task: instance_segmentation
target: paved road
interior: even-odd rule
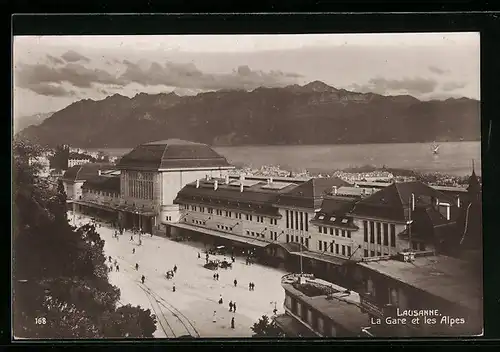
[[[121,272],[110,272],[110,281],[121,289],[120,303],[136,305],[150,309],[159,317],[155,337],[171,337],[189,334],[194,336],[209,337],[249,337],[252,333],[250,327],[264,314],[272,317],[275,301],[279,314],[283,312],[284,291],[279,283],[284,271],[255,264],[247,266],[242,258],[237,258],[232,269],[219,269],[219,282],[213,279],[214,271],[203,268],[205,262],[202,245],[194,243],[178,242],[159,237],[142,236],[142,245],[138,246],[138,236],[134,235],[134,240],[130,241],[131,232],[125,232],[118,240],[112,237],[113,231],[108,225],[102,224],[97,230],[105,241],[105,254],[117,259]],[[166,280],[165,272],[172,269],[176,264],[178,269],[173,280]],[[229,300],[236,302],[237,308],[236,313],[229,312]],[[249,291],[247,285],[251,281],[255,283],[255,291]],[[89,218],[78,219],[78,214],[76,220],[82,224],[88,222]],[[235,329],[230,328],[231,317],[235,317]],[[146,279],[144,286],[140,282],[141,275],[145,275]],[[217,302],[222,295],[224,302],[222,306]],[[232,282],[235,278],[239,282],[236,288]],[[224,256],[210,256],[213,258],[224,259]],[[135,270],[135,263],[139,263],[139,271]],[[216,323],[212,321],[216,310]],[[199,251],[202,258],[196,258]],[[173,293],[173,284],[177,289]],[[131,253],[135,247],[135,254]]]

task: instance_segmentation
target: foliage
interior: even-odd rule
[[[62,183],[52,184],[47,179],[36,176],[37,166],[29,163],[30,157],[36,156],[40,151],[37,147],[20,142],[14,142],[13,231],[13,328],[15,337],[44,338],[151,337],[155,329],[155,319],[148,310],[129,306],[116,308],[120,295],[119,289],[109,283],[107,268],[103,251],[104,243],[97,232],[94,225],[85,225],[78,228],[69,225],[66,214],[66,196]]]
[[[284,335],[281,330],[274,321],[271,321],[267,315],[263,315],[250,329],[254,332],[253,337],[283,337]]]

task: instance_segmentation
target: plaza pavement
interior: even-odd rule
[[[110,282],[121,289],[120,303],[136,305],[151,309],[158,317],[157,330],[154,337],[178,337],[184,335],[207,337],[249,337],[253,334],[250,328],[262,315],[272,316],[275,303],[279,314],[283,312],[284,291],[281,285],[281,277],[287,272],[257,264],[246,265],[244,258],[237,257],[232,269],[219,269],[219,282],[213,279],[214,271],[203,268],[205,257],[203,244],[189,242],[177,242],[161,237],[146,235],[141,236],[143,245],[138,246],[138,235],[134,235],[134,240],[130,241],[131,232],[126,231],[117,239],[112,237],[114,230],[107,224],[101,223],[97,230],[105,241],[105,255],[116,259],[120,268],[119,272],[113,271],[109,273]],[[171,270],[175,265],[179,268],[173,279],[167,280],[165,276],[166,271]],[[77,214],[75,218],[77,225],[89,222],[90,218]],[[229,312],[229,304],[231,300],[236,303],[237,308],[236,313]],[[249,282],[255,282],[255,291],[249,291],[248,286]],[[235,317],[235,329],[230,328],[231,317]],[[144,286],[139,282],[143,274],[146,278]],[[210,255],[211,259],[223,259],[226,257]],[[217,302],[222,294],[223,305]],[[135,263],[139,263],[139,271],[135,270]],[[73,217],[70,211],[68,215],[72,223]],[[237,287],[232,283],[235,278],[238,282]],[[216,310],[216,322],[212,321]],[[176,291],[171,290],[175,283]],[[131,252],[135,247],[135,255]],[[199,251],[201,258],[197,257]]]

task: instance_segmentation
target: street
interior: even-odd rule
[[[214,271],[204,268],[205,258],[203,243],[179,242],[155,236],[141,235],[142,245],[139,245],[139,235],[134,235],[130,241],[132,233],[127,231],[117,239],[113,237],[114,230],[102,222],[96,229],[105,241],[105,255],[117,260],[120,272],[113,271],[109,274],[110,282],[121,289],[120,303],[135,305],[150,309],[157,317],[157,330],[154,337],[179,337],[187,334],[196,337],[249,337],[253,334],[250,328],[263,314],[271,316],[276,305],[279,314],[283,312],[284,291],[281,285],[281,278],[286,272],[257,264],[246,265],[244,258],[237,257],[232,269],[221,269]],[[91,219],[77,213],[75,223],[82,225]],[[173,269],[175,264],[178,268],[174,278],[166,280],[166,272]],[[236,313],[229,312],[229,301],[236,302]],[[230,257],[210,255],[210,259],[226,259],[230,262]],[[249,282],[255,283],[255,289],[250,292],[248,287]],[[219,280],[214,280],[213,276],[215,272],[219,273]],[[230,328],[232,316],[235,321],[234,329]],[[141,284],[141,275],[145,275],[145,283]],[[67,215],[73,221],[72,212]],[[223,297],[223,305],[217,302]],[[232,282],[237,279],[237,288]],[[134,269],[137,262],[139,269]]]

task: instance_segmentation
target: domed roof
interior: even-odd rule
[[[160,141],[151,142],[139,145],[130,152],[121,158],[118,164],[118,168],[125,169],[163,170],[185,168],[207,168],[232,167],[225,158],[216,152],[206,144],[198,143],[176,139],[169,139]]]

